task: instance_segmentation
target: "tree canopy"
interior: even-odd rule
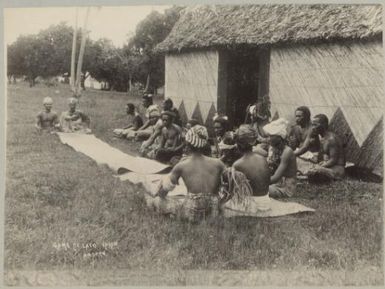
[[[153,48],[167,36],[176,22],[179,18],[179,13],[182,7],[174,6],[166,10],[163,14],[155,11],[151,13],[139,23],[135,33],[122,48],[116,48],[109,39],[92,40],[87,38],[86,46],[82,69],[83,73],[88,72],[95,80],[108,82],[111,89],[125,91],[129,90],[134,82],[139,82],[149,90],[162,86],[164,82],[164,57],[153,53]],[[23,35],[7,47],[8,61],[7,76],[27,76],[32,86],[36,77],[51,77],[70,73],[73,29],[64,22],[57,25],[53,25],[34,35]],[[77,35],[79,44],[81,36],[80,29]]]

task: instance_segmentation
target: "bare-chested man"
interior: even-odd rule
[[[314,133],[320,136],[321,147],[318,160],[318,164],[314,168],[310,169],[308,173],[309,181],[326,181],[342,179],[345,174],[345,156],[341,139],[334,133],[328,130],[329,122],[327,116],[323,114],[319,114],[314,117],[312,123],[312,128]]]
[[[296,157],[292,149],[286,144],[287,130],[287,126],[288,122],[284,119],[281,118],[264,126],[264,130],[269,136],[269,145],[267,157],[267,160],[271,173],[269,191],[269,196],[274,198],[289,197],[296,193],[296,182],[297,168]]]
[[[45,110],[40,112],[37,116],[36,122],[35,126],[38,131],[44,131],[51,132],[56,129],[60,129],[59,119],[57,113],[54,111],[52,111],[53,102],[52,98],[46,96],[43,100],[43,105],[45,109]]]
[[[268,195],[269,181],[270,176],[268,166],[265,158],[259,154],[253,152],[252,147],[255,143],[255,140],[258,134],[256,130],[249,125],[241,125],[235,133],[236,144],[239,150],[242,154],[241,158],[234,162],[232,169],[243,174],[246,178],[246,180],[238,179],[234,171],[227,178],[232,178],[239,188],[239,190],[251,190],[250,195],[249,196],[245,196],[243,202],[237,202],[233,197],[223,205],[226,209],[242,211],[248,210],[253,212],[270,210],[270,199]],[[248,183],[246,187],[244,182]]]
[[[185,140],[189,147],[190,155],[181,160],[172,170],[170,174],[162,181],[158,194],[162,198],[166,198],[167,193],[173,189],[178,183],[179,178],[182,178],[188,190],[188,194],[182,202],[179,207],[175,208],[175,214],[178,210],[184,216],[191,220],[197,220],[210,214],[213,208],[217,206],[218,193],[221,182],[220,177],[226,166],[220,160],[202,155],[201,150],[207,145],[208,139],[208,134],[206,128],[199,125],[195,125],[186,133]]]
[[[181,134],[182,132],[181,127],[173,123],[175,115],[172,111],[162,111],[162,120],[163,126],[161,130],[160,141],[159,147],[156,151],[156,159],[161,162],[168,162],[174,157],[181,156],[183,151],[183,147],[181,145],[182,141],[181,140]]]

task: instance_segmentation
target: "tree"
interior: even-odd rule
[[[149,91],[154,89],[164,84],[164,57],[153,52],[156,45],[164,40],[170,32],[176,22],[179,18],[179,14],[183,7],[179,6],[174,6],[164,11],[164,14],[154,11],[148,15],[145,19],[138,24],[135,35],[132,39],[130,39],[126,49],[136,52],[136,56],[143,58],[139,62],[142,67],[140,69],[146,76],[146,80],[141,83],[146,83],[146,90]]]
[[[8,54],[8,75],[12,75],[19,76],[26,75],[32,87],[37,76],[46,77],[59,75],[69,71],[70,65],[72,39],[73,29],[64,23],[60,23],[59,25],[53,25],[35,35],[20,36],[15,42],[8,46],[7,52]]]

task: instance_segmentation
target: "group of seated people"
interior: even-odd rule
[[[291,197],[296,193],[298,174],[306,175],[311,182],[338,180],[343,179],[345,172],[345,162],[343,146],[341,138],[328,129],[329,122],[327,116],[323,114],[317,114],[311,121],[310,109],[303,106],[296,109],[295,114],[296,124],[289,126],[288,121],[282,118],[270,122],[263,125],[263,130],[255,128],[260,126],[255,123],[241,125],[233,131],[227,130],[226,117],[218,117],[214,120],[215,136],[213,153],[209,157],[205,148],[209,143],[207,129],[203,126],[198,124],[189,129],[184,138],[186,146],[187,156],[181,159],[173,168],[171,172],[162,182],[159,188],[158,195],[163,199],[178,183],[179,178],[183,179],[189,193],[184,204],[184,211],[188,217],[193,219],[200,218],[210,213],[214,207],[218,207],[233,197],[236,191],[248,190],[250,195],[254,197],[254,208],[261,210],[269,210],[270,197],[276,198]],[[260,122],[266,120],[260,119],[254,110],[253,121]],[[234,190],[234,186],[241,187]]]
[[[337,135],[328,129],[329,122],[327,116],[323,114],[316,115],[312,120],[309,108],[305,106],[298,107],[295,112],[295,124],[290,126],[288,122],[282,118],[270,122],[266,116],[259,111],[258,103],[249,107],[247,112],[250,116],[250,123],[231,130],[228,118],[224,115],[216,115],[213,119],[213,125],[214,137],[208,138],[203,147],[199,147],[199,151],[205,156],[215,158],[221,161],[225,167],[231,167],[244,156],[244,150],[240,149],[239,136],[247,130],[251,136],[248,143],[251,147],[253,154],[257,154],[265,159],[269,169],[269,195],[273,197],[291,197],[296,192],[297,176],[302,175],[315,182],[340,179],[344,177],[345,161],[343,147],[341,140]],[[146,112],[142,114],[145,121],[135,120],[129,127],[114,130],[116,135],[142,142],[140,150],[141,155],[174,166],[189,155],[189,148],[197,146],[195,143],[189,144],[186,138],[187,132],[193,128],[203,126],[195,119],[190,119],[184,128],[181,124],[181,120],[177,109],[173,107],[173,101],[167,98],[163,103],[161,112],[158,106],[154,105],[151,96],[145,95],[140,110]],[[127,112],[134,120],[140,116],[132,104],[127,104]],[[197,142],[200,138],[194,138]]]
[[[309,108],[305,106],[298,107],[295,111],[295,124],[290,126],[287,120],[280,118],[271,122],[258,111],[258,104],[248,107],[251,122],[232,129],[226,115],[216,115],[213,120],[214,137],[210,138],[207,129],[195,119],[190,119],[183,128],[178,111],[170,98],[166,98],[162,104],[162,111],[158,106],[153,104],[152,95],[145,94],[138,109],[131,103],[127,103],[126,110],[130,122],[123,128],[113,130],[115,136],[141,142],[140,152],[142,156],[154,159],[161,162],[170,164],[173,168],[171,172],[162,182],[157,195],[163,198],[178,184],[178,179],[182,178],[189,193],[186,200],[186,205],[192,213],[205,212],[212,205],[212,197],[222,195],[221,200],[228,199],[228,189],[221,188],[221,184],[226,183],[237,173],[245,177],[252,196],[258,197],[264,208],[269,197],[278,198],[293,196],[296,192],[298,176],[303,174],[310,182],[338,180],[343,178],[345,173],[345,161],[343,144],[339,136],[329,130],[329,121],[326,115],[318,114],[312,118]],[[60,118],[52,110],[52,99],[48,97],[43,100],[45,111],[38,114],[36,127],[40,130],[50,129],[68,132],[81,132],[90,133],[90,119],[82,112],[76,109],[77,99],[73,98],[69,99],[69,111],[63,112]]]
[[[35,126],[38,132],[48,132],[53,133],[57,131],[66,132],[72,132],[91,133],[90,126],[90,118],[86,114],[81,111],[77,109],[78,99],[73,97],[69,99],[68,104],[69,108],[68,111],[64,111],[59,118],[57,113],[52,110],[53,105],[53,101],[51,97],[44,97],[43,102],[44,110],[38,113],[36,120]]]

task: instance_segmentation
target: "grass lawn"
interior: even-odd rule
[[[143,187],[118,180],[108,167],[98,165],[87,157],[60,143],[57,135],[38,135],[34,128],[35,116],[42,108],[42,100],[46,95],[54,98],[54,109],[59,113],[67,108],[67,98],[71,95],[67,86],[49,88],[42,86],[31,88],[24,84],[8,86],[5,217],[5,279],[8,285],[64,284],[87,285],[265,285],[383,285],[382,216],[382,184],[369,183],[351,179],[329,185],[310,186],[305,183],[300,185],[294,200],[316,209],[317,213],[266,219],[245,218],[231,219],[210,219],[198,225],[167,219],[146,208],[142,194]],[[91,118],[91,126],[96,136],[125,152],[134,152],[139,145],[112,137],[112,130],[125,124],[125,103],[131,101],[136,103],[140,102],[124,93],[104,92],[87,90],[82,95],[80,106]],[[35,276],[40,272],[40,279]]]

